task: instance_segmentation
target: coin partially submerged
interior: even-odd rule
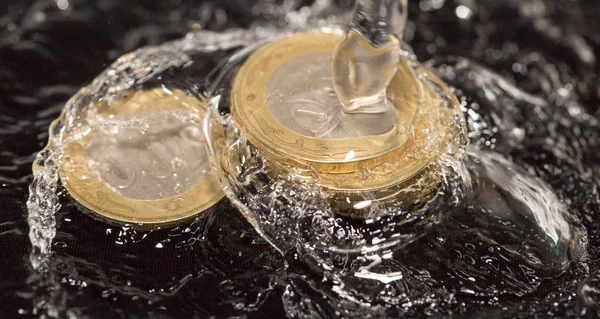
[[[251,144],[266,158],[269,171],[276,178],[286,174],[300,181],[319,185],[331,192],[331,198],[340,203],[337,207],[353,206],[355,200],[361,201],[365,198],[403,200],[409,203],[428,200],[441,182],[442,177],[438,163],[443,154],[459,154],[465,129],[458,101],[446,85],[417,62],[406,57],[401,57],[386,93],[388,105],[393,108],[381,113],[347,113],[342,111],[342,105],[333,88],[331,65],[333,51],[342,38],[339,34],[316,33],[299,33],[263,46],[250,56],[237,72],[231,91],[231,108],[233,117]],[[348,211],[347,215],[367,218]]]
[[[72,197],[84,206],[102,216],[120,222],[150,225],[167,225],[190,218],[211,207],[224,196],[217,180],[210,171],[206,150],[204,146],[201,121],[205,103],[178,90],[155,89],[146,91],[122,92],[112,103],[102,102],[96,106],[93,118],[87,121],[90,128],[89,133],[81,139],[67,144],[64,151],[63,162],[59,173],[62,183]]]

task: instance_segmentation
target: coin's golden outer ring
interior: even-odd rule
[[[459,154],[461,134],[466,134],[466,127],[456,127],[455,116],[462,116],[458,101],[444,83],[419,64],[406,58],[401,58],[397,71],[387,92],[400,118],[410,127],[405,133],[395,129],[383,135],[343,139],[325,139],[308,137],[295,133],[281,124],[270,112],[266,102],[266,88],[270,78],[276,70],[287,62],[302,56],[317,53],[332,53],[335,47],[342,40],[342,35],[322,33],[301,33],[268,44],[256,51],[242,66],[236,76],[232,89],[231,107],[233,116],[250,142],[267,158],[271,160],[270,165],[274,171],[290,173],[304,181],[316,183],[332,190],[347,191],[377,190],[390,187],[411,179],[427,167],[436,163],[441,155],[447,153]],[[447,102],[441,101],[439,95],[430,85],[426,85],[417,73],[428,78],[451,99]],[[449,104],[450,108],[440,106],[445,103]]]
[[[94,130],[89,135],[78,141],[67,144],[64,150],[62,164],[59,170],[59,176],[62,183],[72,198],[95,213],[113,221],[148,227],[173,225],[187,220],[212,207],[224,197],[219,182],[209,169],[199,183],[186,191],[166,198],[153,200],[140,200],[127,197],[110,189],[94,176],[88,164],[86,149]],[[184,109],[191,107],[199,110],[198,121],[194,120],[200,125],[201,115],[205,110],[206,104],[193,97],[188,96],[180,90],[173,90],[172,94],[162,93],[158,90],[135,92],[124,92],[123,96],[128,96],[129,102],[126,108],[121,105],[113,105],[103,102],[94,109],[95,116],[104,116],[108,114],[126,119],[159,111],[165,112],[182,111],[177,105],[184,105]]]

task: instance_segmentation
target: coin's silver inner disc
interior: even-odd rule
[[[138,200],[154,200],[166,198],[182,193],[196,185],[201,181],[209,167],[207,154],[203,145],[202,131],[198,125],[186,123],[174,116],[164,115],[143,119],[147,129],[143,130],[133,125],[129,127],[110,126],[96,131],[91,138],[87,153],[87,159],[88,165],[94,176],[110,189],[127,197]]]
[[[333,88],[331,65],[332,54],[324,53],[308,55],[289,61],[274,72],[267,85],[266,100],[269,110],[278,121],[287,128],[296,133],[305,136],[332,139],[339,139],[381,135],[393,130],[396,126],[397,117],[395,109],[391,106],[386,112],[377,114],[359,113],[347,114],[342,111],[342,105]]]

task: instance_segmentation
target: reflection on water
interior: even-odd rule
[[[375,314],[494,316],[597,315],[598,292],[599,210],[598,104],[600,98],[595,55],[600,45],[595,33],[599,27],[594,16],[597,4],[549,1],[421,1],[412,6],[405,38],[418,58],[455,88],[469,126],[469,137],[472,143],[466,170],[457,166],[457,181],[470,180],[472,188],[459,190],[465,200],[453,202],[454,194],[441,194],[450,209],[440,211],[434,224],[409,221],[403,225],[419,231],[402,246],[378,247],[378,251],[347,254],[310,245],[320,233],[333,238],[364,238],[350,222],[313,214],[298,225],[311,232],[300,233],[283,248],[286,264],[226,203],[219,207],[218,213],[179,228],[145,234],[96,222],[80,212],[85,210],[69,200],[58,183],[54,165],[60,162],[60,151],[39,156],[44,165],[33,185],[28,214],[32,246],[31,263],[33,270],[27,284],[22,273],[23,262],[10,262],[3,275],[20,294],[2,292],[4,298],[17,304],[23,314],[31,313],[32,302],[39,313],[86,316],[185,316],[266,314],[327,317]],[[10,79],[3,87],[2,138],[7,151],[0,154],[1,194],[10,198],[24,195],[33,152],[39,150],[49,137],[43,132],[62,107],[62,102],[81,85],[81,73],[91,79],[106,60],[116,58],[115,50],[100,58],[96,56],[111,49],[130,50],[137,46],[163,42],[195,23],[217,30],[230,26],[246,26],[256,17],[254,11],[240,12],[238,0],[222,4],[136,5],[126,8],[116,2],[96,10],[113,15],[111,35],[121,40],[108,39],[96,31],[104,16],[90,13],[94,5],[71,2],[68,11],[59,10],[54,1],[40,1],[37,5],[12,12],[2,23],[5,36],[1,53],[5,61],[0,77]],[[204,95],[212,70],[238,48],[274,35],[267,30],[259,29],[249,32],[235,31],[221,37],[206,30],[164,47],[143,50],[123,58],[91,85],[89,97],[105,97],[127,88],[152,88],[163,82]],[[17,221],[24,214],[23,206],[10,208],[0,234],[0,243],[27,245],[27,224]],[[86,44],[78,54],[56,49],[68,31],[81,36],[73,42]],[[272,20],[277,20],[288,7],[273,5],[268,11]],[[67,114],[63,127],[74,128],[78,112]],[[70,110],[84,110],[90,101],[76,100]],[[299,25],[307,11],[289,15],[290,21]],[[283,229],[290,229],[288,217],[273,220]],[[41,74],[32,82],[26,73],[34,67]],[[13,106],[21,106],[29,118],[25,121]],[[138,12],[129,22],[119,12]],[[28,55],[37,63],[22,66]],[[314,21],[321,26],[337,19]],[[273,200],[267,205],[286,205]],[[328,7],[321,16],[335,11]],[[256,212],[266,207],[248,207]]]

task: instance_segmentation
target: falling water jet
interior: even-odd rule
[[[400,49],[407,18],[407,0],[358,0],[350,28],[343,39],[334,50],[332,60],[333,87],[343,107],[343,112],[350,113],[385,113],[389,106],[386,92],[391,81],[397,70],[400,57]]]

